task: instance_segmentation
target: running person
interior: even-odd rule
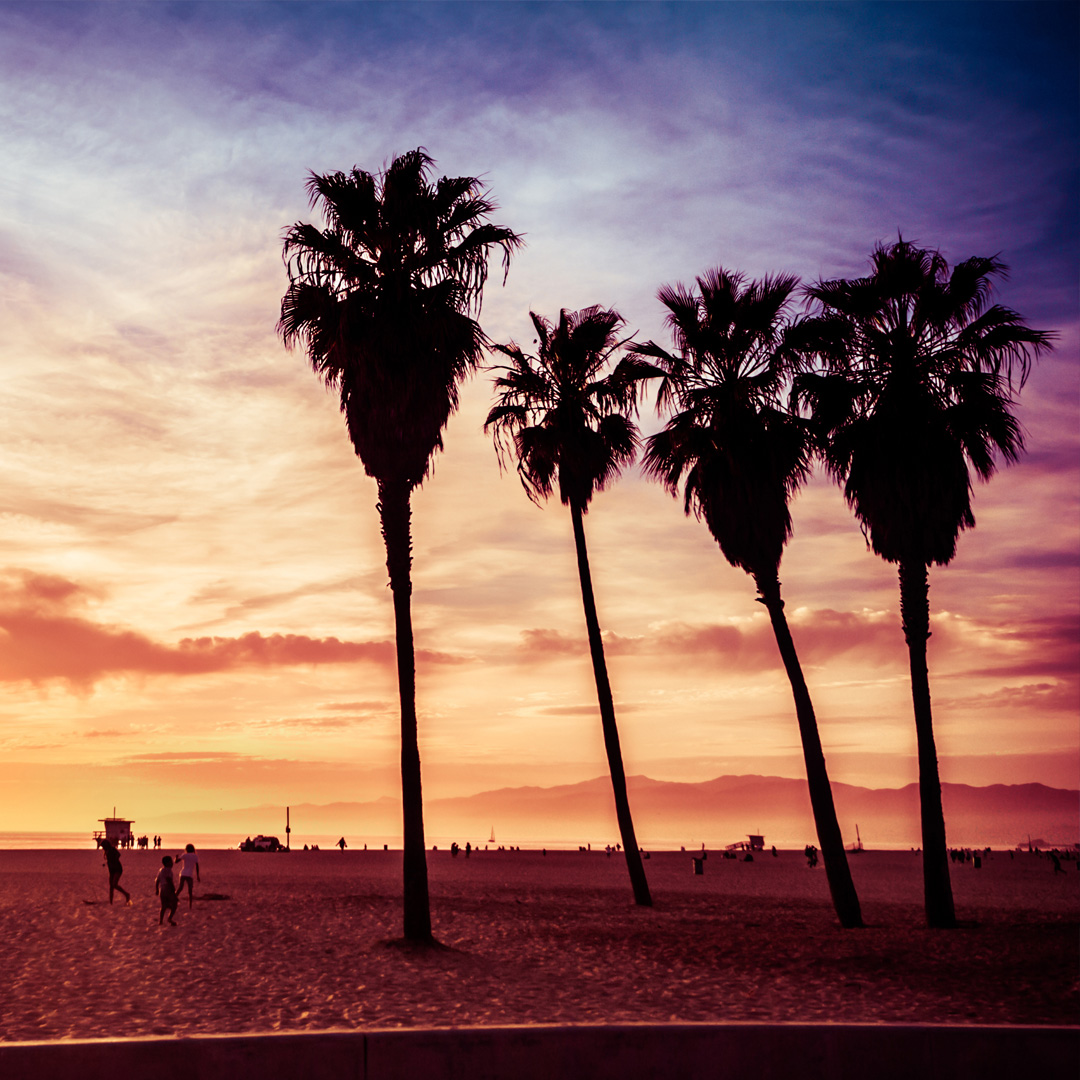
[[[106,839],[101,839],[101,846],[105,856],[109,876],[109,903],[113,903],[115,891],[119,891],[125,896],[127,904],[131,904],[131,896],[119,883],[123,870],[120,855],[114,844]]]

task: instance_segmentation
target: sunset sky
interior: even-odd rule
[[[372,482],[353,455],[335,399],[277,335],[283,228],[310,217],[303,185],[309,170],[377,169],[394,154],[424,145],[444,175],[481,175],[500,207],[495,220],[526,235],[505,285],[491,275],[481,321],[492,340],[532,342],[528,313],[614,305],[640,337],[669,343],[656,290],[720,264],[755,276],[787,270],[806,280],[863,274],[872,245],[898,235],[941,251],[950,262],[998,252],[1012,270],[996,298],[1059,337],[1019,399],[1029,453],[975,493],[976,530],[962,536],[954,564],[931,572],[931,681],[943,780],[1078,786],[1080,606],[1077,4],[981,3],[414,4],[0,4],[0,511],[0,830],[90,828],[114,806],[147,830],[166,812],[378,798],[396,793],[399,743],[390,600]],[[493,390],[487,372],[468,383],[430,480],[414,498],[414,616],[425,793],[434,796],[588,779],[606,772],[567,511],[531,505],[481,429]],[[585,524],[628,772],[695,781],[730,773],[804,775],[790,692],[750,578],[727,565],[705,527],[635,469],[595,501]],[[781,577],[834,780],[884,788],[916,779],[912,714],[894,568],[871,554],[838,489],[820,476],[798,499]],[[658,428],[650,400],[641,426]]]

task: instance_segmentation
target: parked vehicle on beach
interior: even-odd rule
[[[279,840],[276,836],[266,836],[259,834],[253,839],[249,837],[238,845],[241,851],[258,852],[283,852],[289,850]]]

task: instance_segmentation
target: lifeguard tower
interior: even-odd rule
[[[738,841],[726,846],[727,851],[763,852],[764,848],[764,836],[756,834],[748,834],[748,839],[745,841]]]
[[[134,839],[131,827],[133,821],[117,817],[114,806],[114,816],[99,820],[105,827],[101,830],[95,830],[94,835],[96,846],[100,847],[103,839],[108,841],[118,848],[125,848],[134,846]]]

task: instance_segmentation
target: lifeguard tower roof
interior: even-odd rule
[[[95,831],[95,840],[105,839],[116,845],[130,844],[132,840],[132,832],[131,827],[133,821],[115,816],[115,807],[113,816],[98,820],[104,825],[104,829]]]

